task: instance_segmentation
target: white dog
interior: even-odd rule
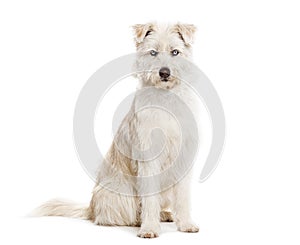
[[[160,221],[175,221],[179,231],[188,232],[198,232],[198,228],[190,219],[189,194],[190,168],[184,157],[192,155],[191,148],[195,149],[197,134],[188,128],[184,128],[184,133],[179,122],[184,122],[186,126],[190,121],[187,110],[185,110],[175,98],[179,98],[192,108],[194,102],[187,86],[179,79],[189,72],[187,67],[178,60],[191,58],[191,46],[195,30],[195,26],[186,24],[162,25],[152,23],[134,26],[135,39],[137,50],[136,69],[140,71],[136,75],[140,82],[140,86],[136,94],[131,109],[121,124],[115,136],[114,141],[99,172],[98,180],[94,188],[92,198],[89,206],[85,207],[67,202],[56,200],[49,201],[37,209],[38,215],[53,216],[64,216],[88,219],[99,225],[141,226],[138,232],[138,237],[149,238],[157,237],[160,231]],[[167,111],[161,109],[159,105],[169,108],[176,112],[176,117]],[[153,129],[158,129],[163,132],[163,136],[153,133]],[[175,161],[180,165],[172,169]],[[183,135],[187,140],[182,143]]]

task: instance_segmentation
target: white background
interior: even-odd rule
[[[72,130],[72,119],[76,99],[84,83],[100,66],[117,57],[134,51],[130,25],[153,20],[189,22],[198,26],[198,32],[194,48],[196,64],[208,75],[220,95],[225,109],[227,124],[227,136],[225,150],[219,166],[213,175],[203,184],[193,181],[193,216],[201,231],[197,234],[177,233],[174,225],[164,225],[162,235],[150,242],[161,244],[176,242],[190,244],[299,244],[300,217],[299,176],[300,115],[299,111],[300,99],[300,28],[299,1],[253,0],[161,1],[109,1],[104,4],[98,1],[0,1],[0,175],[1,200],[0,204],[1,244],[109,244],[117,242],[136,243],[149,242],[136,237],[136,228],[98,227],[86,221],[63,218],[25,218],[26,214],[42,202],[52,197],[62,197],[84,202],[89,201],[93,183],[81,168],[73,145]]]

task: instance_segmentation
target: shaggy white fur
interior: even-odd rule
[[[167,105],[175,110],[181,107],[175,99],[174,94],[187,104],[195,114],[193,97],[190,93],[189,87],[178,79],[190,71],[178,61],[177,57],[191,58],[192,51],[191,46],[195,29],[193,25],[182,24],[168,25],[160,25],[154,22],[142,25],[134,25],[134,32],[137,51],[136,67],[140,72],[136,74],[140,82],[140,87],[136,93],[134,101],[130,110],[120,126],[104,162],[100,167],[98,179],[93,191],[92,199],[89,206],[85,207],[59,200],[53,200],[44,204],[36,210],[36,215],[46,215],[63,216],[88,219],[99,225],[116,225],[141,226],[138,233],[138,237],[149,238],[157,237],[160,231],[160,221],[175,221],[179,231],[187,232],[198,232],[198,228],[191,220],[189,209],[189,192],[190,172],[184,157],[190,154],[190,146],[195,145],[197,135],[192,130],[186,129],[185,134],[189,140],[182,145],[182,134],[179,121],[188,121],[186,111],[178,111],[177,119],[171,114],[153,105]],[[181,165],[168,175],[164,174],[179,156]],[[153,133],[153,129],[160,129],[163,135]],[[174,185],[163,188],[165,182],[170,182]],[[179,151],[184,151],[180,156]]]

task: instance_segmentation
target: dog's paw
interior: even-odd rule
[[[137,235],[138,237],[145,238],[155,238],[159,236],[159,230],[160,230],[159,226],[149,227],[144,227],[142,226],[139,231]]]
[[[143,238],[154,238],[158,237],[158,233],[156,232],[150,231],[146,231],[140,230],[137,235],[138,237]]]
[[[195,233],[199,231],[199,228],[195,225],[191,223],[185,223],[178,225],[178,230],[182,232],[184,232]]]

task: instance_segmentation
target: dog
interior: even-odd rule
[[[142,238],[151,238],[158,237],[160,232],[160,222],[175,222],[179,231],[186,232],[198,232],[199,228],[195,225],[190,216],[190,208],[189,185],[191,177],[191,168],[183,167],[185,163],[184,159],[180,159],[180,150],[186,156],[190,155],[189,146],[195,145],[195,133],[186,128],[184,133],[188,139],[182,148],[181,141],[180,127],[176,120],[188,122],[186,112],[174,98],[178,97],[185,102],[193,109],[193,102],[189,90],[179,77],[190,71],[177,60],[181,59],[191,60],[192,54],[192,45],[196,29],[194,25],[181,23],[169,24],[148,23],[133,26],[136,49],[136,56],[135,69],[141,71],[134,75],[140,83],[130,110],[122,122],[115,136],[112,144],[99,171],[98,177],[89,206],[83,206],[60,200],[52,200],[39,207],[35,213],[39,216],[63,216],[90,220],[98,225],[131,226],[136,226],[140,227],[137,235]],[[149,105],[164,105],[179,111],[177,120],[169,113],[155,106],[145,108]],[[158,128],[163,131],[164,138],[152,133],[154,128]],[[179,160],[179,168],[169,171],[176,159]],[[157,150],[163,149],[157,156]]]

